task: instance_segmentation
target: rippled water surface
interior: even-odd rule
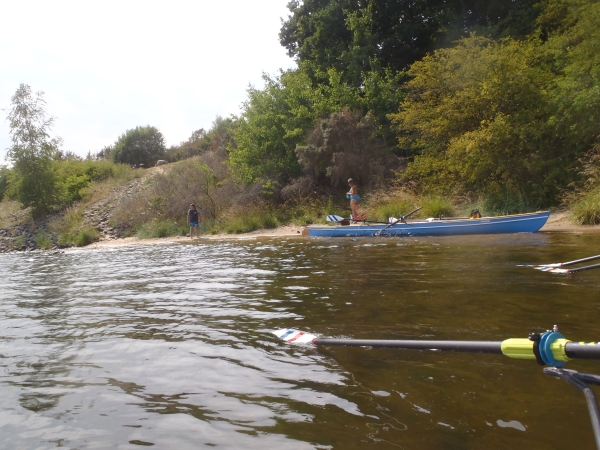
[[[294,327],[324,336],[357,338],[501,340],[543,330],[557,323],[567,339],[594,341],[600,339],[600,269],[566,277],[540,272],[517,264],[559,262],[600,253],[599,235],[538,234],[489,237],[312,240],[304,238],[266,239],[77,250],[54,255],[41,253],[0,255],[0,449],[69,448],[73,449],[136,448],[147,446],[164,449],[220,448],[335,449],[534,449],[595,448],[583,395],[565,383],[545,375],[533,361],[510,360],[504,356],[358,348],[311,348],[281,343],[270,330]],[[599,363],[572,361],[569,368],[600,374]]]

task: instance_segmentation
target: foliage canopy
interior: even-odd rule
[[[136,165],[142,164],[147,167],[155,166],[157,160],[164,158],[166,150],[164,138],[162,134],[157,128],[151,126],[139,127],[128,130],[122,135],[118,139],[111,152],[112,157],[115,162]]]

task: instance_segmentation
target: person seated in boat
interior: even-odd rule
[[[352,178],[347,180],[351,190],[347,192],[346,196],[350,201],[350,206],[352,213],[352,218],[356,220],[359,218],[358,210],[360,203],[360,197],[358,194],[358,188]]]

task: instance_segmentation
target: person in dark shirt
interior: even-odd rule
[[[196,238],[199,238],[199,230],[198,226],[199,222],[199,213],[196,208],[195,204],[191,204],[187,216],[187,220],[190,226],[190,238],[193,238],[193,232],[195,231]]]

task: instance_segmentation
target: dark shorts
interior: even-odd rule
[[[190,227],[198,227],[198,222],[195,222],[191,221],[190,223]]]

